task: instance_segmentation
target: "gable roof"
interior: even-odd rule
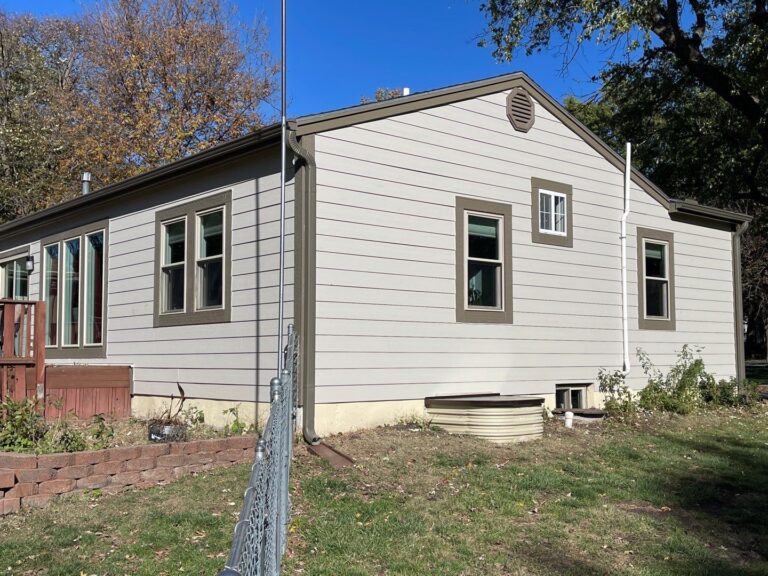
[[[543,107],[571,130],[617,169],[623,172],[625,168],[625,159],[604,142],[524,73],[516,72],[486,79],[414,94],[380,102],[371,103],[298,118],[296,122],[298,136],[323,132],[427,109],[522,87],[528,91]],[[751,216],[735,212],[701,205],[694,201],[671,198],[636,168],[631,168],[632,181],[662,205],[671,214],[687,215],[734,224],[751,221]]]
[[[345,108],[318,114],[302,116],[289,121],[299,137],[418,111],[521,87],[525,88],[545,109],[562,122],[620,171],[624,170],[624,159],[593,133],[524,73],[518,72],[486,79],[413,94],[389,100]],[[51,207],[0,225],[0,236],[48,224],[84,207],[115,200],[142,188],[161,183],[191,172],[233,159],[244,154],[280,144],[280,124],[271,124],[242,137],[210,148],[198,153]],[[700,220],[736,225],[751,221],[751,216],[731,211],[705,206],[689,200],[677,200],[668,196],[639,171],[632,168],[632,181],[659,202],[672,215],[693,216]]]

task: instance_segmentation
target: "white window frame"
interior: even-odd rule
[[[15,294],[16,282],[14,282],[14,294],[8,295],[3,293],[2,298],[16,300],[28,300],[29,296],[29,281],[31,274],[26,271],[26,262],[29,255],[17,255],[0,260],[0,284],[2,292],[4,293],[7,283],[7,264],[11,264],[15,266],[20,261],[19,269],[27,273],[27,296],[18,296]]]
[[[160,248],[161,256],[160,277],[161,281],[160,294],[160,313],[164,315],[185,314],[188,306],[187,297],[187,278],[189,230],[189,223],[186,215],[183,216],[169,219],[161,222],[162,236],[160,240],[161,244]],[[164,308],[167,301],[167,285],[165,279],[165,270],[178,267],[181,265],[183,272],[182,276],[183,282],[183,306],[181,310],[165,310]],[[167,247],[167,233],[168,225],[184,221],[184,257],[181,264],[177,263],[165,264],[165,259]]]
[[[106,229],[101,228],[82,234],[84,243],[81,247],[81,251],[83,264],[82,276],[83,282],[82,293],[83,299],[81,303],[82,307],[82,323],[83,347],[93,348],[102,346],[106,337],[105,325],[106,327],[105,318],[107,313],[106,304],[107,277],[106,244],[107,234]],[[102,234],[103,249],[102,278],[102,302],[101,343],[88,343],[86,325],[87,320],[86,313],[86,304],[90,295],[89,290],[90,281],[88,273],[88,238],[98,234]]]
[[[227,256],[226,251],[227,211],[224,205],[200,211],[195,213],[195,238],[196,240],[194,249],[195,259],[194,264],[195,268],[195,272],[194,276],[195,280],[195,311],[220,310],[226,308],[227,282],[225,271],[225,265]],[[200,264],[206,262],[217,260],[221,260],[222,266],[222,302],[220,306],[202,306],[201,290],[203,285],[202,280]],[[202,258],[200,253],[202,234],[201,220],[203,216],[217,212],[222,212],[222,251],[220,255]]]
[[[58,289],[60,305],[58,313],[59,315],[58,319],[59,323],[57,327],[59,334],[57,340],[60,348],[65,349],[81,348],[80,343],[82,332],[81,320],[82,312],[81,306],[83,302],[84,294],[82,290],[83,264],[83,242],[82,240],[84,235],[81,234],[60,240],[59,279],[60,284]],[[66,243],[76,239],[79,244],[78,264],[79,284],[77,308],[78,337],[75,343],[64,344],[64,315],[65,291],[68,284],[64,275],[65,270],[66,248]]]
[[[504,245],[504,215],[470,210],[464,210],[464,283],[464,309],[474,311],[504,311],[506,303],[504,298],[505,292]],[[481,306],[469,304],[469,261],[495,264],[499,265],[497,293],[500,301],[498,306]],[[469,216],[476,216],[488,219],[496,220],[498,223],[497,229],[498,233],[497,241],[498,245],[498,259],[487,259],[472,257],[469,256]]]
[[[643,238],[643,248],[642,252],[643,256],[642,262],[644,290],[643,293],[644,298],[643,307],[643,317],[648,319],[657,320],[670,320],[670,291],[669,268],[669,244],[667,241],[650,238]],[[648,286],[647,280],[661,281],[665,283],[666,287],[665,293],[666,299],[665,305],[666,315],[660,316],[648,315],[647,310]],[[646,265],[646,247],[648,243],[652,244],[664,246],[664,254],[663,256],[665,277],[648,276]]]
[[[538,224],[539,232],[557,236],[567,236],[568,230],[568,199],[566,194],[546,189],[539,189],[539,195],[538,218]],[[543,213],[541,209],[541,200],[546,194],[552,198],[551,207],[549,214],[552,225],[552,229],[543,228],[541,225],[541,214]],[[562,232],[555,229],[556,225],[555,220],[556,215],[555,208],[555,198],[561,198],[563,203],[564,209],[563,230]]]
[[[53,246],[57,246],[59,253],[56,274],[57,281],[56,294],[56,325],[55,344],[48,344],[47,334],[45,346],[48,349],[56,349],[60,347],[60,329],[61,331],[60,321],[62,304],[61,300],[62,270],[62,241],[54,242],[42,244],[42,252],[43,256],[42,261],[40,298],[46,301],[46,307],[47,309],[48,295],[47,287],[50,281],[47,264],[50,257],[47,249]],[[46,321],[46,332],[48,328],[48,324]]]

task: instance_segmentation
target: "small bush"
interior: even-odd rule
[[[639,404],[643,409],[673,412],[679,414],[687,414],[704,404],[702,390],[714,391],[717,385],[713,376],[706,371],[703,360],[695,356],[690,346],[686,344],[679,353],[676,362],[666,376],[654,366],[649,357],[642,349],[638,349],[638,357],[643,370],[648,378],[648,385],[639,392]]]
[[[637,406],[631,391],[626,383],[624,374],[620,370],[610,371],[605,369],[601,369],[598,374],[599,390],[605,396],[604,405],[604,410],[611,416],[627,419],[631,419],[635,417],[637,412]]]
[[[758,381],[746,379],[742,383],[739,399],[743,404],[750,406],[755,404],[761,401],[761,396],[758,390],[758,386],[762,383]]]
[[[33,452],[37,445],[46,434],[47,428],[44,418],[38,410],[37,403],[30,399],[18,401],[9,398],[0,404],[0,450],[18,452]]]
[[[242,435],[254,430],[254,425],[249,426],[246,422],[242,421],[239,416],[239,404],[223,411],[223,415],[227,416],[228,421],[231,415],[233,418],[232,422],[227,421],[223,429],[225,436],[233,436]]]
[[[102,449],[108,447],[114,438],[115,434],[114,426],[108,423],[104,415],[102,414],[96,414],[93,418],[90,426],[87,431],[88,438],[92,449]]]
[[[689,345],[684,345],[675,363],[665,375],[653,365],[648,355],[642,350],[638,348],[638,357],[643,370],[649,379],[648,385],[639,392],[639,404],[643,409],[670,412],[678,414],[688,414],[697,409],[705,407],[731,407],[742,403],[751,404],[757,400],[756,386],[748,382],[744,382],[740,391],[736,378],[716,380],[714,376],[707,371],[703,360],[698,354],[700,350],[693,351]]]
[[[38,444],[35,451],[41,453],[68,452],[77,452],[86,450],[87,446],[85,435],[79,430],[75,428],[66,420],[62,419],[50,425],[44,436]]]

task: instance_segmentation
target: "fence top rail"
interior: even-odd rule
[[[15,304],[34,305],[40,303],[41,301],[36,300],[22,299],[0,298],[0,304]]]

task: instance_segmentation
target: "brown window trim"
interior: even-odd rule
[[[6,251],[0,253],[0,265],[20,259],[28,257],[31,253],[31,248],[29,245]],[[27,296],[24,298],[28,299],[30,286],[29,285],[32,273],[28,273],[27,280]],[[9,296],[3,296],[5,289],[5,285],[0,288],[0,297],[7,298]],[[5,279],[0,275],[0,280],[4,282]]]
[[[40,241],[40,252],[39,261],[35,263],[38,273],[39,290],[38,297],[41,301],[45,301],[45,250],[47,246],[77,237],[81,240],[81,271],[84,278],[85,268],[84,264],[85,254],[85,236],[98,231],[104,231],[104,267],[103,290],[102,331],[102,344],[84,345],[84,331],[77,346],[69,346],[63,347],[61,343],[61,335],[57,333],[57,343],[54,347],[46,345],[45,350],[46,358],[57,359],[74,359],[107,358],[108,325],[109,247],[109,220],[103,220],[48,237],[44,238]],[[78,312],[80,329],[85,328],[85,307],[82,303],[82,296]],[[62,305],[61,291],[59,292],[58,307]],[[61,323],[57,321],[57,330],[61,330]],[[64,252],[60,245],[60,260]],[[61,278],[61,266],[60,262],[59,280]]]
[[[544,179],[532,177],[531,182],[532,195],[531,196],[531,216],[532,238],[533,243],[545,244],[569,248],[573,247],[573,217],[572,186],[567,184]],[[560,193],[566,195],[566,235],[560,235],[552,234],[540,231],[539,222],[539,196],[540,190],[547,190]]]
[[[230,322],[231,318],[231,234],[232,228],[231,191],[226,191],[156,212],[155,234],[154,326],[158,327]],[[196,296],[196,268],[195,263],[198,234],[196,218],[197,213],[217,208],[224,207],[224,236],[223,307],[219,309],[207,310],[195,310]],[[185,261],[186,265],[185,276],[185,312],[160,313],[162,223],[177,218],[186,217],[185,237],[186,247]]]
[[[498,323],[509,324],[513,323],[512,304],[512,212],[511,205],[456,196],[455,200],[456,260],[456,321],[463,323]],[[465,211],[479,212],[503,217],[503,288],[502,292],[503,300],[503,309],[467,309],[465,305],[465,287],[466,269],[464,215]]]
[[[674,235],[669,232],[637,227],[636,231],[637,251],[638,295],[638,327],[642,330],[665,330],[674,331],[676,327],[675,286],[674,245]],[[665,319],[659,318],[645,318],[645,283],[643,243],[645,239],[665,242],[668,246],[668,303],[669,317]]]

